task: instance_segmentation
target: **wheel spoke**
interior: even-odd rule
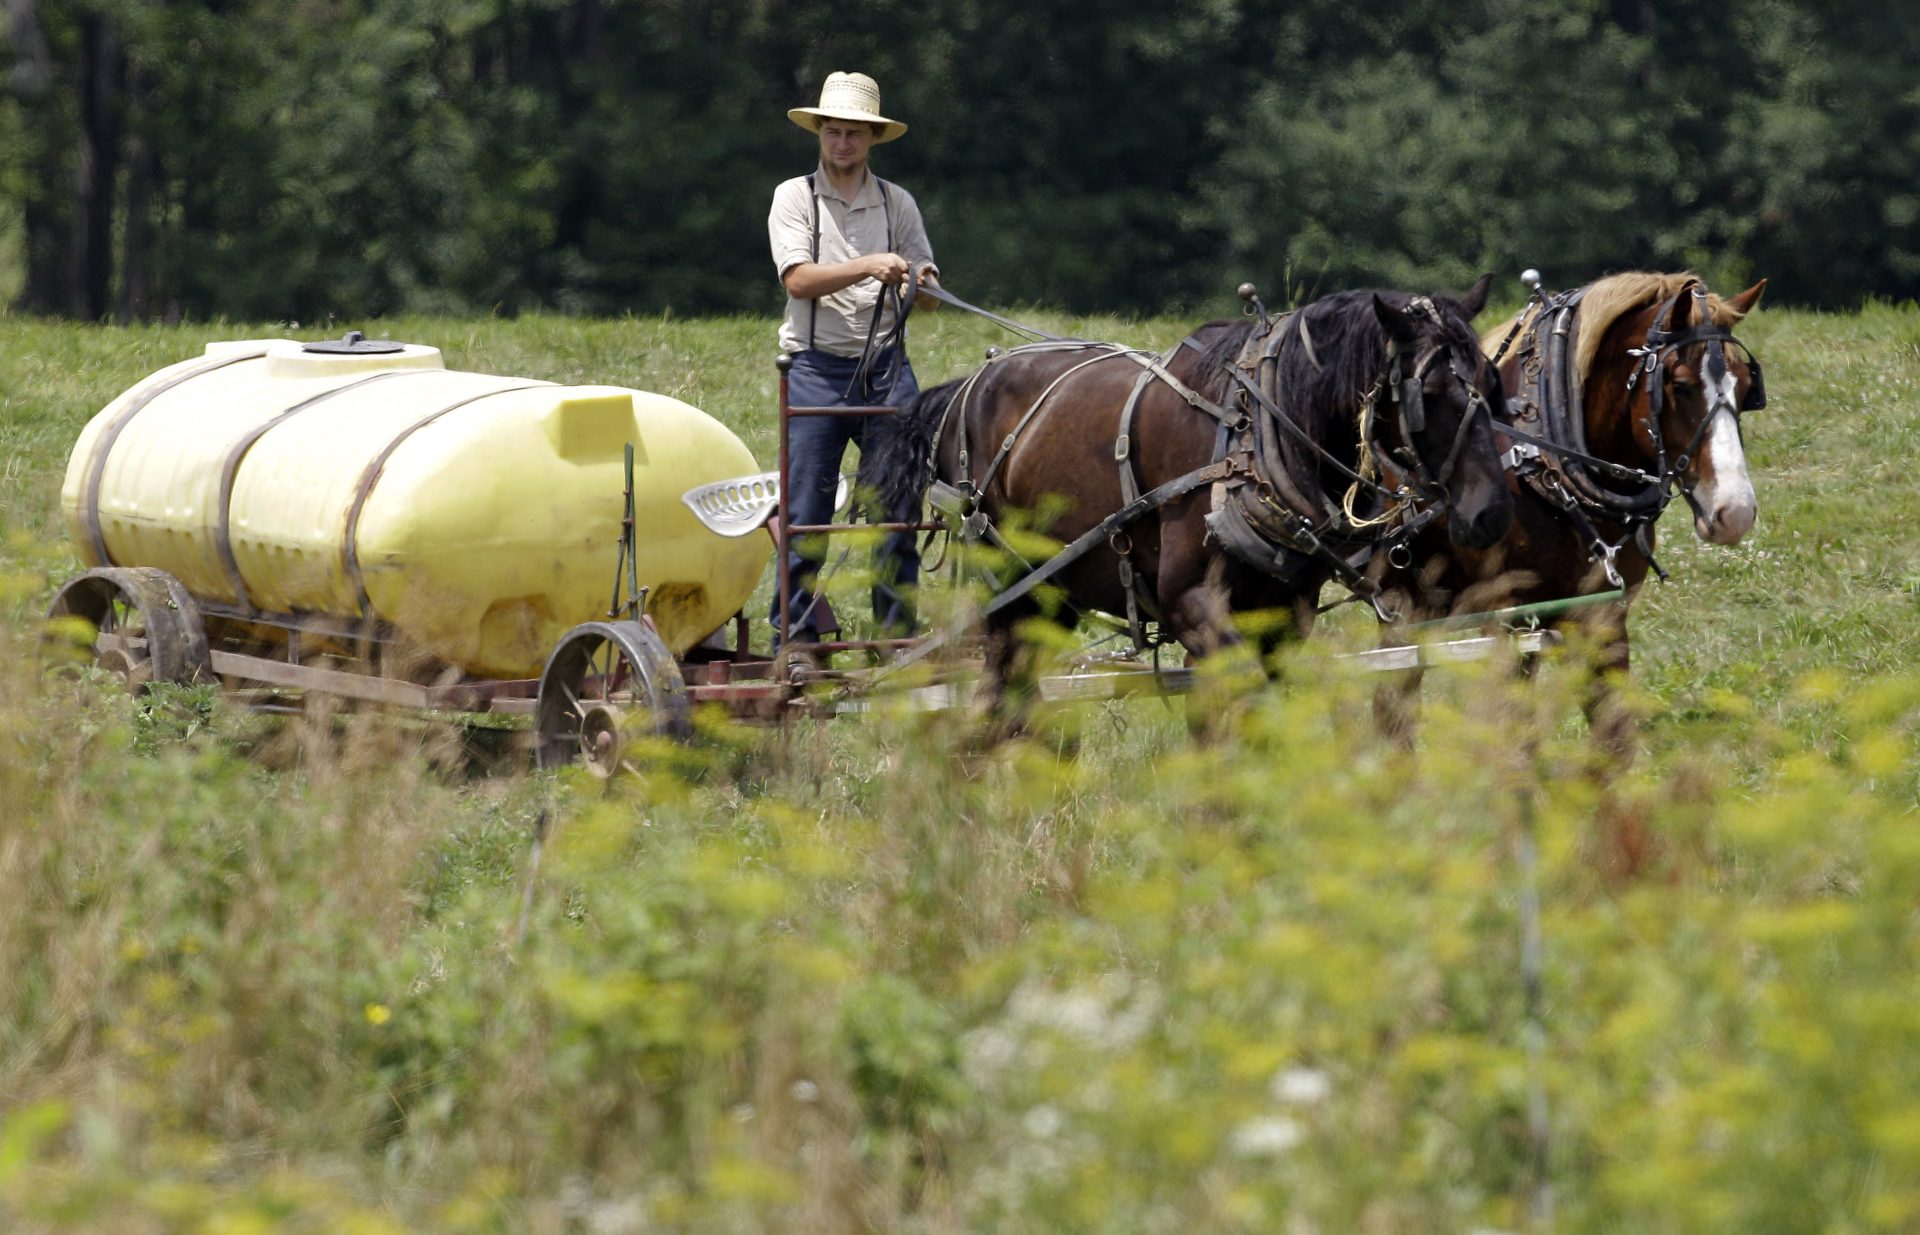
[[[686,726],[669,711],[663,713],[654,707],[655,672],[673,673],[671,661],[656,671],[657,639],[648,632],[637,632],[631,645],[627,631],[575,628],[548,661],[554,672],[543,680],[540,693],[542,767],[564,759],[579,762],[600,777],[645,773],[648,755],[628,749],[629,743],[667,732],[679,737]]]
[[[609,698],[608,687],[608,670],[601,667],[601,655],[610,651],[612,646],[610,641],[602,640],[596,646],[591,656],[590,663],[594,671],[594,676],[598,684],[597,700],[605,701]]]

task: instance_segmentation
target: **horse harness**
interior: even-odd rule
[[[997,594],[985,611],[986,617],[1007,607],[1105,541],[1120,558],[1119,575],[1127,600],[1129,631],[1137,648],[1148,649],[1165,640],[1147,637],[1142,612],[1158,622],[1159,613],[1132,561],[1132,544],[1125,530],[1132,522],[1184,495],[1231,474],[1237,462],[1217,450],[1211,463],[1143,494],[1131,467],[1132,422],[1143,392],[1157,380],[1176,392],[1192,407],[1224,424],[1236,415],[1193,390],[1167,369],[1181,344],[1161,356],[1117,344],[1051,339],[990,353],[987,364],[970,375],[944,409],[931,441],[931,451],[937,456],[956,407],[961,408],[958,467],[963,479],[956,487],[962,537],[972,541],[986,540],[1030,567],[1025,577]],[[1095,364],[1114,359],[1127,359],[1143,369],[1124,406],[1114,454],[1121,474],[1123,506],[1036,569],[1024,560],[995,527],[980,503],[1025,432],[1068,378]],[[972,479],[972,443],[968,440],[965,408],[982,376],[1009,355],[1055,352],[1092,352],[1069,366],[1045,387],[1001,441],[978,482]]]
[[[988,541],[1012,553],[979,504],[1022,436],[1067,378],[1096,363],[1122,357],[1142,368],[1122,408],[1114,448],[1122,506],[993,599],[984,613],[989,616],[1013,603],[1103,543],[1115,551],[1133,644],[1142,651],[1168,641],[1164,634],[1147,635],[1145,620],[1162,618],[1134,558],[1128,527],[1140,518],[1203,487],[1211,489],[1207,531],[1235,558],[1283,582],[1291,582],[1313,561],[1327,567],[1355,596],[1381,609],[1380,587],[1362,572],[1367,561],[1382,545],[1398,545],[1438,515],[1435,504],[1459,462],[1477,412],[1491,413],[1459,357],[1443,343],[1417,359],[1405,356],[1391,339],[1381,373],[1361,402],[1361,464],[1356,471],[1327,452],[1286,412],[1279,397],[1279,358],[1289,338],[1295,338],[1314,369],[1320,366],[1305,319],[1297,312],[1261,322],[1235,359],[1223,366],[1238,397],[1227,407],[1202,396],[1169,370],[1181,349],[1205,350],[1191,336],[1159,356],[1113,344],[1052,340],[994,352],[945,406],[930,447],[937,457],[955,407],[960,408],[958,505],[963,538]],[[979,481],[974,481],[965,407],[982,375],[1009,354],[1058,350],[1091,351],[1051,380],[1002,440]],[[1218,424],[1210,463],[1144,492],[1134,461],[1134,425],[1143,395],[1158,382]],[[1429,471],[1412,442],[1426,424],[1422,382],[1442,356],[1473,394],[1451,448],[1437,475]],[[1317,482],[1322,465],[1350,481],[1345,500],[1337,502]],[[1358,492],[1384,503],[1384,512],[1362,519],[1351,510]],[[1388,445],[1376,432],[1390,405],[1402,444]],[[1415,297],[1413,308],[1439,322],[1439,310],[1425,297]]]
[[[1508,401],[1508,418],[1496,427],[1515,443],[1502,457],[1502,464],[1570,521],[1613,587],[1624,586],[1615,558],[1631,539],[1663,582],[1669,576],[1653,556],[1650,531],[1678,491],[1698,513],[1698,504],[1683,478],[1715,417],[1704,417],[1681,454],[1669,459],[1662,425],[1669,366],[1679,350],[1705,342],[1707,376],[1716,382],[1727,373],[1726,344],[1737,346],[1746,356],[1752,380],[1734,416],[1767,406],[1760,362],[1729,328],[1712,320],[1706,288],[1691,278],[1675,294],[1660,303],[1642,346],[1629,352],[1640,359],[1625,383],[1629,406],[1639,382],[1647,382],[1649,435],[1655,447],[1655,470],[1651,472],[1593,455],[1587,446],[1582,378],[1574,345],[1585,288],[1537,298],[1537,309],[1510,332],[1501,351],[1523,330],[1521,392]],[[1668,325],[1682,297],[1692,297],[1694,324],[1680,331]],[[1596,518],[1623,526],[1627,534],[1611,544],[1594,525]],[[1626,483],[1625,490],[1601,483],[1602,478]]]
[[[1240,438],[1254,455],[1253,483],[1217,491],[1208,527],[1236,557],[1281,579],[1298,573],[1303,563],[1283,573],[1287,558],[1274,547],[1324,562],[1356,596],[1377,603],[1378,587],[1359,572],[1375,551],[1400,544],[1435,517],[1479,415],[1492,413],[1461,356],[1442,342],[1420,357],[1409,357],[1389,338],[1381,373],[1362,398],[1359,419],[1359,468],[1350,468],[1312,440],[1281,405],[1279,386],[1280,355],[1289,338],[1297,337],[1301,351],[1313,369],[1321,368],[1304,315],[1295,311],[1255,331],[1227,371],[1248,404],[1264,415],[1250,416]],[[1428,373],[1444,357],[1453,375],[1469,392],[1469,404],[1438,473],[1430,471],[1413,442],[1426,425],[1423,386]],[[1338,503],[1317,481],[1323,467],[1350,482]],[[1443,319],[1430,298],[1412,297],[1408,307],[1438,325]],[[1389,410],[1401,441],[1390,445],[1378,435]],[[1379,505],[1377,513],[1363,517],[1353,507],[1363,493]]]

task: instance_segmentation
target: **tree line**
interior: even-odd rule
[[[1766,275],[1773,300],[1830,306],[1920,293],[1920,16],[1912,7],[1846,0],[1411,0],[1377,7],[1340,0],[859,0],[0,0],[0,270],[15,269],[16,310],[89,319],[352,320],[391,312],[766,313],[781,303],[765,244],[765,213],[774,183],[812,168],[811,139],[784,119],[835,68],[870,72],[908,136],[876,150],[875,168],[919,197],[950,288],[975,301],[1122,313],[1213,306],[1246,277],[1279,299],[1358,285],[1444,286],[1537,264],[1555,286],[1630,267],[1695,268],[1727,284]]]

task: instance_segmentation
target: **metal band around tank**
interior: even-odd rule
[[[131,420],[159,396],[187,382],[233,364],[265,358],[266,348],[219,357],[160,383],[143,392],[126,406],[105,429],[93,449],[85,485],[79,504],[79,512],[85,526],[88,542],[100,566],[115,566],[105,544],[99,502],[104,472],[110,453],[122,432]]]
[[[466,397],[424,416],[401,429],[364,470],[359,481],[346,519],[342,547],[342,559],[344,570],[353,586],[362,617],[371,617],[371,603],[366,589],[357,550],[358,527],[364,507],[381,475],[385,464],[403,442],[416,432],[449,413],[482,400],[507,393],[555,385],[550,382],[536,381],[506,386]]]
[[[223,466],[218,501],[219,520],[215,537],[217,550],[234,589],[236,600],[243,609],[251,607],[231,544],[231,502],[239,466],[252,447],[269,431],[291,417],[342,394],[386,379],[424,375],[444,375],[447,371],[440,369],[408,369],[380,372],[320,393],[293,405],[270,419],[253,427],[231,448]]]

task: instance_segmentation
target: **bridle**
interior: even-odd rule
[[[1535,435],[1506,420],[1497,427],[1517,444],[1503,456],[1503,463],[1559,507],[1588,543],[1616,587],[1622,582],[1613,559],[1626,540],[1610,545],[1593,526],[1593,517],[1625,525],[1658,576],[1668,577],[1653,557],[1648,532],[1678,492],[1699,515],[1701,507],[1686,476],[1712,424],[1722,410],[1734,416],[1737,433],[1741,415],[1768,405],[1759,358],[1725,326],[1712,320],[1707,291],[1698,279],[1688,279],[1676,293],[1659,303],[1642,346],[1629,350],[1639,361],[1628,374],[1625,391],[1630,409],[1640,382],[1647,385],[1646,426],[1655,454],[1652,472],[1595,456],[1587,449],[1582,384],[1569,349],[1585,289],[1549,296],[1536,288],[1537,309],[1527,325],[1521,417],[1539,416],[1543,433]],[[1685,349],[1705,343],[1702,373],[1717,392],[1729,370],[1725,348],[1730,344],[1743,352],[1750,373],[1749,388],[1736,406],[1712,401],[1682,452],[1668,457],[1664,420],[1672,366]],[[1672,329],[1670,322],[1683,297],[1690,298],[1694,321],[1683,329]],[[1601,477],[1627,484],[1625,489],[1600,483]],[[1510,333],[1500,353],[1515,336]]]
[[[1475,419],[1484,414],[1491,428],[1493,421],[1492,408],[1476,382],[1474,373],[1462,358],[1459,347],[1442,336],[1442,340],[1412,362],[1410,375],[1406,358],[1395,340],[1388,341],[1386,366],[1380,381],[1368,393],[1367,423],[1370,429],[1378,423],[1378,401],[1384,393],[1394,407],[1402,445],[1385,447],[1384,456],[1392,460],[1405,475],[1407,487],[1426,500],[1443,500],[1469,439]],[[1416,444],[1416,435],[1426,430],[1424,381],[1442,358],[1467,394],[1467,406],[1456,429],[1452,443],[1436,475],[1430,471]],[[1444,333],[1444,319],[1428,297],[1413,297],[1410,307],[1430,320]]]
[[[1711,320],[1705,288],[1695,280],[1662,304],[1641,348],[1636,350],[1644,361],[1628,377],[1629,399],[1641,373],[1647,374],[1650,435],[1655,444],[1663,485],[1670,484],[1684,496],[1697,515],[1703,511],[1684,477],[1713,422],[1723,409],[1731,415],[1744,446],[1740,417],[1746,412],[1764,409],[1768,403],[1759,359],[1729,329]],[[1661,422],[1670,365],[1681,350],[1703,341],[1706,347],[1701,371],[1710,389],[1717,391],[1729,371],[1725,348],[1730,343],[1744,352],[1750,375],[1748,390],[1738,404],[1731,406],[1711,401],[1685,448],[1668,468]],[[1667,324],[1681,296],[1690,294],[1694,301],[1694,323],[1684,330],[1674,331]]]

